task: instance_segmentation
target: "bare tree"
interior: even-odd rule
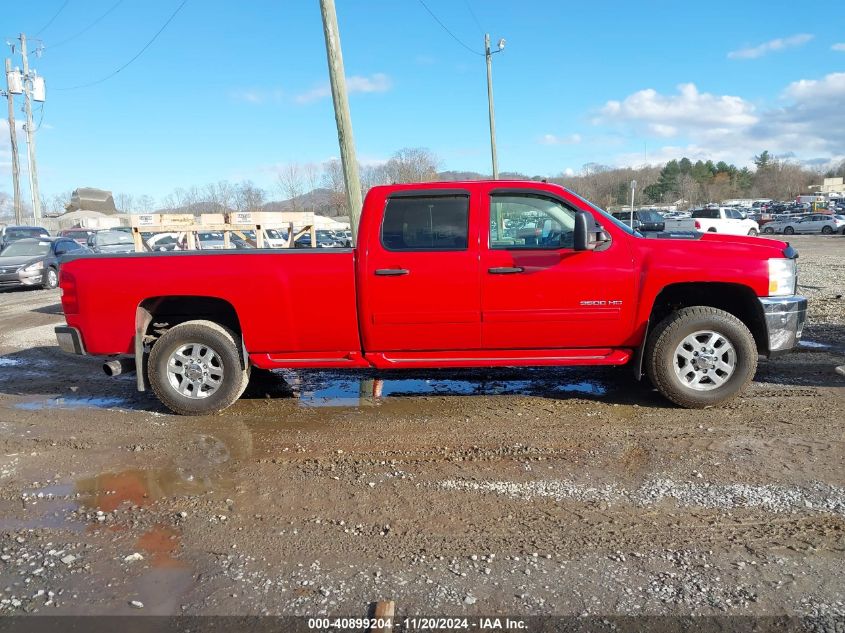
[[[237,211],[246,212],[252,212],[260,210],[265,200],[266,195],[264,190],[256,186],[252,181],[247,180],[239,183],[236,187],[234,202]]]
[[[152,212],[155,206],[155,199],[151,196],[147,194],[142,194],[138,199],[136,203],[136,207],[139,212],[144,213],[148,213]]]
[[[307,190],[308,199],[307,210],[312,212],[316,212],[316,197],[315,190],[319,187],[321,175],[319,165],[312,163],[308,163],[303,166],[303,177]]]
[[[385,165],[384,168],[388,181],[397,183],[433,181],[436,177],[439,159],[426,148],[404,148],[397,151]]]
[[[335,159],[325,163],[323,166],[323,179],[324,185],[330,192],[330,209],[334,215],[348,215],[345,183],[341,160]]]
[[[124,192],[125,193],[119,193],[114,196],[115,205],[118,210],[123,213],[132,213],[134,208],[134,199],[132,195]]]
[[[288,200],[292,211],[300,211],[301,199],[305,187],[302,167],[296,163],[292,162],[286,164],[279,169],[276,178],[276,185],[281,195]]]

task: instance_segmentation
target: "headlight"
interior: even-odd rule
[[[796,270],[796,259],[777,258],[779,259],[768,259],[769,277],[769,296],[785,296],[794,295],[796,292],[797,275]]]
[[[44,261],[40,261],[23,268],[21,272],[30,273],[28,272],[33,272],[44,269]]]

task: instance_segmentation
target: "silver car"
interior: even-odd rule
[[[762,232],[766,234],[782,233],[787,235],[794,234],[809,234],[814,233],[829,234],[840,233],[845,234],[845,216],[841,215],[821,214],[809,214],[800,216],[795,216],[778,219],[763,226]]]

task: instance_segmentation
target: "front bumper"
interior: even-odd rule
[[[86,353],[80,333],[76,328],[65,326],[58,326],[54,329],[59,347],[65,352],[80,355],[85,355]]]
[[[783,297],[767,297],[759,298],[763,309],[768,335],[769,357],[775,357],[795,348],[801,338],[807,310],[807,298],[800,296],[787,296]]]

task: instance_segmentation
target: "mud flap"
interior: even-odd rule
[[[142,392],[146,390],[146,368],[144,362],[144,340],[148,328],[152,321],[152,314],[144,308],[139,306],[136,310],[134,352],[136,367],[136,372],[137,390]]]

